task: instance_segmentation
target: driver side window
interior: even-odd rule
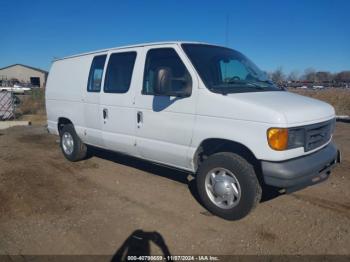
[[[230,60],[228,61],[220,60],[219,64],[220,64],[221,77],[221,81],[223,82],[227,82],[231,80],[246,80],[247,77],[249,73],[246,69],[246,68],[240,61],[236,60]]]
[[[147,95],[154,95],[155,86],[157,81],[157,75],[160,70],[164,69],[171,73],[171,77],[169,87],[169,93],[176,92],[180,92],[185,90],[185,89],[191,93],[191,90],[186,89],[192,89],[192,81],[189,73],[186,67],[183,63],[181,59],[173,48],[159,48],[157,49],[152,49],[148,51],[146,59],[143,84],[142,94]]]

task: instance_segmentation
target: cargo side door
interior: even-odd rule
[[[87,83],[87,87],[84,92],[83,100],[84,106],[84,117],[85,123],[84,130],[84,134],[82,138],[85,143],[96,146],[101,147],[104,145],[102,137],[102,117],[100,113],[100,106],[101,90],[103,82],[103,77],[105,69],[107,54],[103,54],[94,56],[91,62],[91,65]]]
[[[135,131],[136,127],[135,120],[135,110],[134,106],[135,92],[135,82],[136,78],[134,75],[137,57],[137,53],[136,49],[121,50],[110,52],[104,82],[103,92],[101,93],[100,110],[100,115],[102,118],[102,124],[104,147],[111,150],[128,154],[134,155],[136,151],[135,144]]]

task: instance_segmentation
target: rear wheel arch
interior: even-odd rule
[[[57,123],[57,129],[59,133],[60,133],[62,129],[65,125],[70,124],[74,126],[73,122],[69,119],[65,117],[59,117]]]

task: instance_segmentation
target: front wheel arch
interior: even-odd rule
[[[209,138],[202,141],[198,147],[193,157],[194,172],[197,173],[198,169],[203,162],[209,157],[214,154],[222,152],[227,152],[236,154],[244,159],[253,166],[254,170],[259,182],[262,186],[265,184],[262,172],[261,163],[256,157],[252,151],[246,146],[241,143],[232,140],[217,138]]]

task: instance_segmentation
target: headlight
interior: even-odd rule
[[[269,146],[273,149],[278,151],[295,148],[304,146],[305,136],[305,132],[304,128],[270,128],[267,132],[267,138]]]
[[[289,135],[288,140],[288,149],[290,149],[300,147],[304,147],[305,141],[305,129],[303,128],[290,128],[288,134]]]

